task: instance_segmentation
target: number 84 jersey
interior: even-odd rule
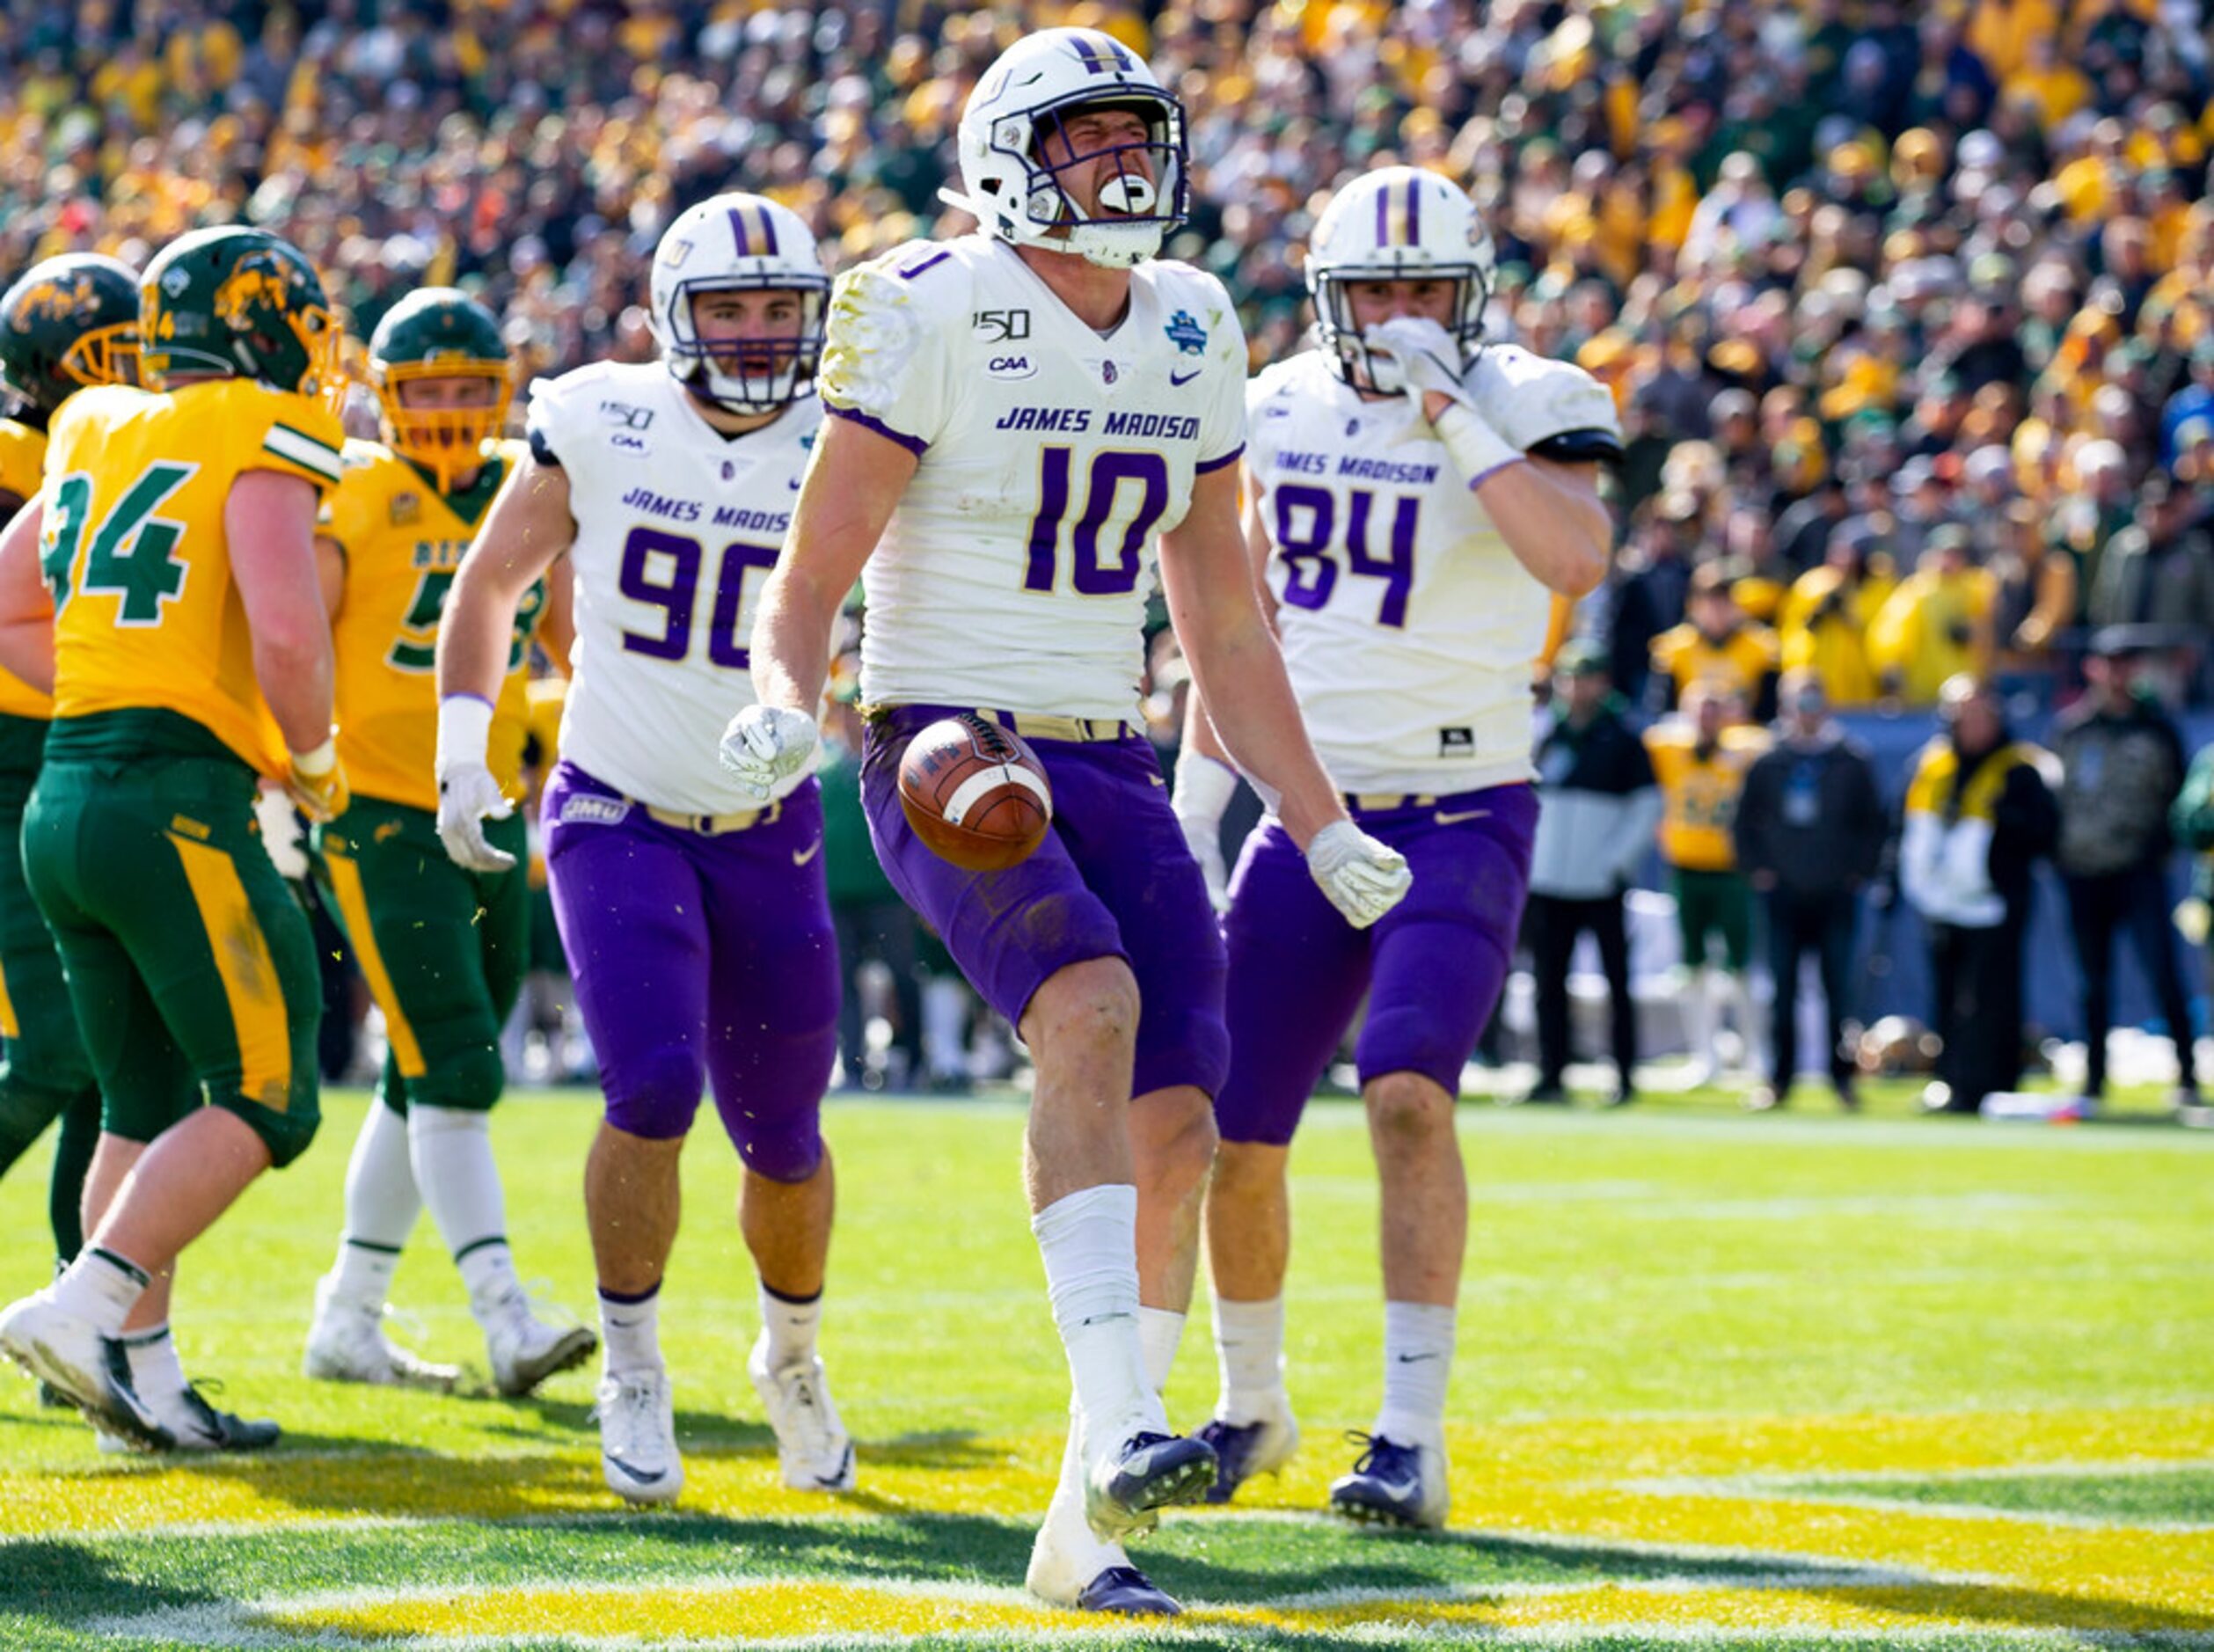
[[[866,426],[917,455],[918,465],[863,574],[869,610],[862,642],[864,696],[879,704],[939,704],[1109,720],[1135,717],[1158,536],[1184,519],[1196,476],[1232,464],[1244,444],[1245,340],[1221,282],[1180,262],[1152,260],[1132,270],[1127,312],[1104,336],[1080,321],[1005,243],[972,235],[939,244],[911,243],[841,276],[830,305],[821,384],[829,412]]]
[[[1289,674],[1314,746],[1337,784],[1352,792],[1447,794],[1531,779],[1530,670],[1545,640],[1551,595],[1517,560],[1428,424],[1405,397],[1364,400],[1312,350],[1267,369],[1250,386],[1248,464],[1269,549],[1267,571]],[[1616,427],[1606,391],[1581,369],[1508,347],[1487,347],[1469,371],[1474,401],[1500,432],[1524,450],[1571,429]]]
[[[732,814],[760,806],[719,764],[716,746],[733,712],[753,701],[748,643],[762,588],[777,561],[822,413],[815,399],[796,401],[764,428],[730,438],[711,427],[661,363],[600,363],[530,385],[527,431],[534,457],[566,471],[573,519],[576,640],[560,738],[562,755],[604,783],[647,805],[687,814]],[[778,797],[806,783],[804,773],[779,783]]]

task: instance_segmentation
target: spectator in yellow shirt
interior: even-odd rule
[[[1657,837],[1678,916],[1683,965],[1682,1001],[1694,1083],[1706,1083],[1720,1068],[1716,1038],[1725,1010],[1734,1014],[1750,1064],[1765,1072],[1757,1023],[1747,984],[1751,940],[1751,903],[1748,883],[1737,866],[1732,828],[1747,772],[1772,742],[1766,730],[1746,722],[1742,693],[1726,678],[1694,682],[1683,695],[1682,714],[1656,725],[1645,735],[1648,756],[1664,800]],[[1719,939],[1723,957],[1719,968],[1711,962],[1711,945]]]
[[[1781,609],[1779,630],[1784,670],[1808,670],[1821,685],[1828,704],[1839,708],[1871,705],[1881,696],[1878,677],[1869,658],[1867,635],[1871,625],[1897,585],[1891,559],[1875,527],[1866,518],[1851,518],[1832,533],[1823,566],[1809,570],[1793,583]]]
[[[1879,611],[1868,630],[1869,656],[1885,693],[1911,705],[1934,705],[1941,684],[1957,674],[1978,675],[1987,668],[1991,654],[1991,624],[1997,583],[1991,572],[1970,564],[1968,530],[1948,523],[1932,530],[1915,574],[1900,585]]]
[[[1694,683],[1714,681],[1731,690],[1759,719],[1772,714],[1779,654],[1776,632],[1747,619],[1734,596],[1730,574],[1719,564],[1706,563],[1692,574],[1684,622],[1656,636],[1651,647],[1653,695],[1660,710],[1678,705]]]

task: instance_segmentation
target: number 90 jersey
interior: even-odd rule
[[[566,472],[576,533],[570,557],[574,571],[576,644],[560,738],[562,754],[608,785],[647,805],[688,814],[737,813],[760,804],[719,765],[716,746],[733,712],[753,700],[748,643],[762,587],[777,561],[822,413],[817,402],[801,399],[762,429],[728,438],[708,424],[661,363],[592,365],[530,386],[527,430],[534,457]],[[781,782],[778,797],[805,783],[805,774]]]
[[[1267,570],[1288,671],[1317,753],[1341,787],[1362,793],[1452,793],[1531,779],[1530,670],[1546,637],[1551,593],[1521,566],[1426,421],[1406,397],[1363,400],[1312,350],[1268,369],[1251,384],[1249,467],[1269,549]],[[1571,433],[1619,431],[1608,391],[1580,369],[1497,345],[1481,351],[1465,378],[1476,406],[1502,435],[1523,450]]]
[[[1231,303],[1217,280],[1178,262],[1150,261],[1132,270],[1128,313],[1105,338],[1076,318],[1010,246],[971,235],[940,244],[912,243],[843,275],[833,291],[820,385],[828,411],[863,424],[917,453],[919,465],[864,573],[863,698],[874,704],[942,704],[1108,720],[1134,718],[1141,675],[1144,613],[1152,588],[1158,535],[1183,520],[1196,476],[1234,462],[1244,442],[1245,341]]]

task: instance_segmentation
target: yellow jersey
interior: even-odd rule
[[[1738,625],[1718,642],[1710,640],[1688,620],[1660,634],[1651,644],[1652,668],[1672,679],[1679,698],[1696,683],[1704,680],[1725,683],[1739,695],[1750,710],[1758,699],[1764,681],[1778,669],[1779,654],[1776,635],[1765,626],[1749,623]]]
[[[128,386],[98,386],[76,392],[54,416],[46,464],[41,558],[56,608],[55,718],[63,721],[123,709],[168,711],[196,723],[259,772],[274,777],[287,771],[286,747],[255,676],[250,632],[231,567],[223,512],[234,481],[245,471],[265,470],[303,478],[323,493],[338,479],[343,435],[337,417],[315,400],[240,378],[199,382],[159,393]]]
[[[341,478],[318,515],[318,535],[338,545],[346,560],[343,596],[333,625],[338,751],[354,793],[434,812],[438,803],[435,771],[438,702],[434,654],[443,606],[460,563],[493,499],[525,451],[521,442],[498,442],[470,488],[443,495],[425,474],[378,443],[349,440],[343,449]],[[541,579],[518,604],[513,642],[489,736],[488,765],[512,800],[522,800],[520,776],[528,725],[529,643],[545,604],[545,585]]]
[[[47,438],[44,432],[14,420],[0,420],[0,493],[27,503],[40,490]],[[52,698],[0,669],[0,714],[43,720],[52,717]]]
[[[1662,857],[1671,866],[1700,871],[1733,871],[1736,866],[1732,830],[1737,804],[1750,765],[1770,747],[1771,738],[1765,729],[1743,725],[1724,728],[1712,750],[1699,750],[1695,730],[1686,722],[1670,721],[1648,728],[1644,738],[1657,782],[1663,791],[1664,810],[1660,833]]]

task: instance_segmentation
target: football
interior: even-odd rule
[[[968,871],[997,871],[1018,865],[1035,851],[1051,824],[1052,808],[1049,786],[1042,765],[1027,744],[1012,732],[974,713],[929,724],[910,740],[902,757],[899,778],[900,801],[913,830],[941,858]]]

